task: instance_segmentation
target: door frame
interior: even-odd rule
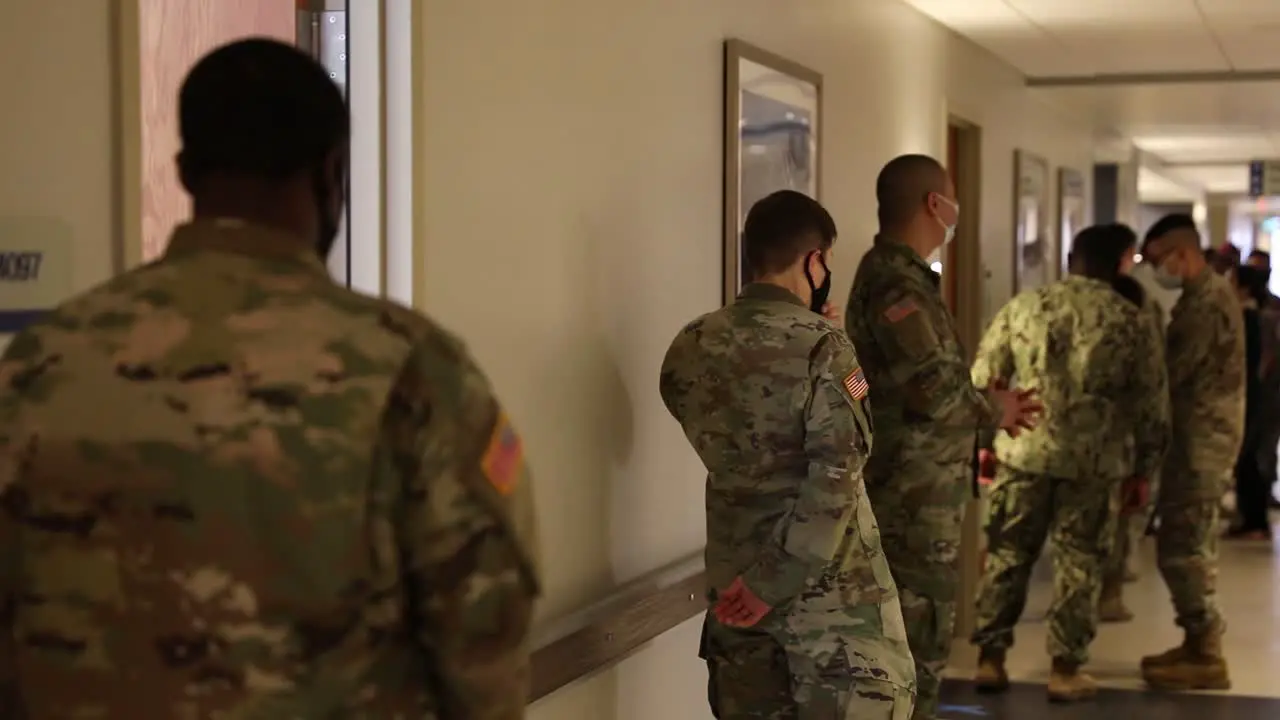
[[[967,360],[971,360],[981,336],[984,306],[981,230],[982,206],[982,130],[980,126],[956,115],[947,115],[947,166],[956,187],[956,199],[961,208],[955,241],[947,247],[944,258],[943,291],[954,317],[956,329]],[[963,638],[971,633],[976,613],[975,604],[981,571],[984,542],[981,534],[983,500],[971,499],[966,506],[961,528],[961,545],[958,559],[960,584],[958,588],[954,635]]]

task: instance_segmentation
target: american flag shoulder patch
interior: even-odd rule
[[[855,400],[861,400],[868,394],[869,387],[864,374],[861,368],[857,368],[848,374],[843,381],[844,387]]]
[[[508,495],[513,491],[523,475],[523,448],[521,439],[505,413],[500,412],[494,427],[486,450],[481,462],[482,469],[487,479],[501,495]]]
[[[914,313],[919,309],[914,300],[908,298],[902,300],[888,308],[884,313],[884,317],[891,323],[899,322]]]

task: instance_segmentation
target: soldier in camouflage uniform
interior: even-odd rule
[[[1166,358],[1172,402],[1173,439],[1156,502],[1160,523],[1157,533],[1157,563],[1170,591],[1179,626],[1186,632],[1183,644],[1164,653],[1142,658],[1143,676],[1150,685],[1160,689],[1227,689],[1230,685],[1228,670],[1222,651],[1223,620],[1215,600],[1221,499],[1230,482],[1243,437],[1245,404],[1245,353],[1242,313],[1231,283],[1208,266],[1200,247],[1200,238],[1191,216],[1176,216],[1178,226],[1157,243],[1162,283],[1183,288],[1167,333]]]
[[[1135,521],[1140,520],[1145,524],[1145,513],[1149,510],[1146,492],[1143,497],[1131,498],[1135,502],[1123,504],[1117,521],[1112,550],[1104,563],[1102,587],[1099,603],[1099,623],[1124,623],[1133,620],[1133,614],[1124,603],[1123,594],[1124,585],[1129,576],[1128,568],[1134,543]],[[1156,344],[1162,354],[1165,345],[1164,330],[1165,312],[1159,301],[1146,290],[1146,286],[1132,276],[1135,266],[1136,234],[1127,226],[1118,224],[1113,226],[1117,242],[1124,247],[1120,260],[1119,275],[1112,283],[1114,289],[1140,309],[1140,315],[1147,325],[1147,330],[1156,340]],[[1136,477],[1138,461],[1134,437],[1128,442],[1129,469],[1125,477]],[[1158,363],[1164,373],[1163,356]]]
[[[214,51],[192,68],[181,93],[181,178],[194,199],[195,219],[177,229],[164,256],[67,302],[16,337],[0,365],[0,545],[5,551],[0,596],[6,643],[0,647],[0,718],[297,718],[513,720],[524,716],[527,674],[526,635],[538,586],[530,493],[519,439],[479,370],[457,340],[422,316],[382,299],[361,296],[331,281],[322,259],[334,242],[343,195],[348,119],[342,96],[321,66],[294,48],[268,40],[244,40]]]
[[[731,305],[696,319],[677,334],[663,362],[660,385],[662,399],[707,467],[707,570],[712,606],[705,621],[702,657],[708,661],[710,703],[720,720],[908,720],[914,701],[914,673],[896,590],[863,484],[862,469],[873,442],[867,383],[848,338],[820,312],[837,313],[825,301],[831,282],[826,263],[837,231],[829,214],[814,199],[784,190],[760,200],[747,215],[743,239],[747,263],[755,279]]]
[[[1158,466],[1169,438],[1167,386],[1156,337],[1138,308],[1112,289],[1124,245],[1115,241],[1115,226],[1097,226],[1083,230],[1073,243],[1069,278],[1017,296],[1001,309],[982,340],[972,369],[975,384],[1016,379],[1038,389],[1044,411],[1037,429],[994,441],[998,467],[990,498],[987,555],[979,590],[978,612],[972,640],[981,650],[977,682],[980,690],[1000,691],[1009,687],[1003,661],[1025,604],[1031,572],[1049,536],[1054,540],[1054,599],[1048,614],[1048,650],[1053,662],[1047,690],[1051,700],[1070,701],[1094,696],[1096,681],[1078,670],[1088,659],[1088,648],[1095,635],[1103,559],[1111,549],[1123,484],[1131,477],[1143,482]]]
[[[1001,427],[1015,430],[1030,421],[1037,408],[1034,397],[1000,388],[978,389],[970,383],[968,362],[939,289],[939,277],[924,260],[954,237],[959,210],[948,174],[934,158],[908,154],[887,163],[876,182],[881,232],[860,263],[848,302],[846,327],[868,378],[877,443],[866,468],[867,491],[879,523],[886,554],[902,596],[902,609],[917,670],[918,696],[914,720],[931,720],[936,716],[941,674],[950,653],[959,580],[957,566],[963,509],[974,488],[976,443],[979,431],[992,432]]]

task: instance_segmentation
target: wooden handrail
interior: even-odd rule
[[[534,638],[530,702],[537,701],[566,686],[612,667],[645,644],[706,610],[703,552],[692,555],[625,585],[601,602],[553,623]]]

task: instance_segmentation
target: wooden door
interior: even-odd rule
[[[957,236],[952,242],[943,248],[941,260],[943,269],[942,275],[944,300],[954,315],[957,311],[958,296],[957,289],[957,249],[958,243],[968,240]],[[947,170],[951,180],[956,189],[956,197],[960,197],[959,182],[959,129],[954,125],[949,124],[947,132],[946,163]]]
[[[141,256],[145,263],[162,253],[173,227],[190,215],[189,200],[179,181],[174,160],[179,149],[177,99],[182,81],[193,64],[207,52],[234,39],[250,36],[267,36],[294,43],[297,35],[297,0],[138,0],[139,88],[141,131]]]

